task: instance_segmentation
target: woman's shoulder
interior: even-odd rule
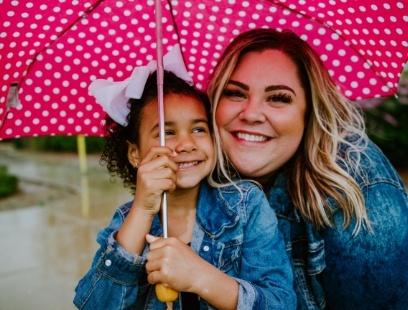
[[[361,138],[349,137],[345,140],[349,143],[342,143],[340,149],[339,165],[345,170],[357,181],[360,186],[367,186],[380,183],[386,183],[405,191],[405,187],[401,179],[396,170],[378,146],[365,136]]]

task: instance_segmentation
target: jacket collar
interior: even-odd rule
[[[224,230],[226,228],[234,226],[239,219],[239,217],[222,194],[225,191],[231,190],[231,187],[221,188],[220,189],[211,187],[205,179],[200,184],[199,194],[198,198],[196,214],[196,222],[211,238],[219,236]],[[163,236],[163,231],[159,216],[157,213],[154,217],[150,233],[156,236]],[[235,189],[232,195],[238,195]],[[239,197],[235,197],[237,202],[240,201]]]
[[[196,216],[196,221],[206,233],[212,236],[219,236],[226,228],[234,226],[239,219],[239,216],[233,208],[238,203],[242,200],[235,188],[231,186],[223,188],[214,188],[210,186],[206,180],[201,182],[198,200]],[[231,193],[231,197],[226,198],[222,193],[226,194],[229,192]]]
[[[288,190],[287,179],[287,173],[284,171],[279,172],[267,193],[267,197],[270,205],[274,210],[277,216],[285,218],[292,221],[298,222],[302,221],[299,213],[292,203]]]

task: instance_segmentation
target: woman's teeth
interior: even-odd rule
[[[262,142],[267,140],[267,137],[258,135],[254,135],[242,133],[237,133],[236,136],[240,139],[247,141],[254,142]]]

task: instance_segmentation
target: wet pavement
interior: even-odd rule
[[[87,174],[81,174],[78,156],[74,154],[50,154],[16,151],[5,142],[0,142],[0,165],[7,165],[10,173],[17,175],[20,179],[20,191],[18,195],[0,200],[0,243],[1,247],[0,264],[0,310],[19,310],[23,309],[40,310],[76,309],[72,303],[76,284],[89,268],[97,246],[95,239],[97,231],[108,224],[115,208],[132,198],[128,189],[124,189],[120,181],[112,183],[105,167],[99,166],[99,155],[87,154]],[[408,173],[401,174],[408,185]]]
[[[0,243],[2,251],[0,257],[0,310],[14,310],[27,309],[36,310],[75,309],[72,303],[76,284],[89,268],[97,246],[95,239],[97,231],[108,224],[115,208],[132,198],[128,189],[124,189],[119,179],[112,184],[106,168],[99,165],[99,155],[87,155],[88,172],[84,174],[80,172],[79,161],[77,154],[49,154],[26,152],[18,152],[5,142],[0,142],[0,165],[7,165],[9,173],[19,176],[20,182],[20,191],[17,195],[0,200]]]

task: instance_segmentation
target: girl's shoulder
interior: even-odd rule
[[[132,206],[133,202],[133,200],[129,201],[125,203],[116,209],[116,211],[121,213],[122,214],[127,215],[129,212]]]
[[[234,179],[234,183],[219,187],[214,187],[205,182],[200,188],[200,202],[206,201],[207,204],[212,205],[216,205],[219,207],[226,208],[235,213],[244,212],[250,212],[254,208],[258,208],[264,206],[270,207],[265,194],[261,188],[256,182]]]
[[[219,195],[235,195],[239,194],[241,196],[245,197],[250,194],[255,193],[263,193],[261,186],[257,182],[249,180],[243,180],[238,178],[234,178],[232,183],[226,183],[222,185],[218,186],[213,186],[208,183],[208,181],[203,181],[200,190],[204,190],[216,193]]]

